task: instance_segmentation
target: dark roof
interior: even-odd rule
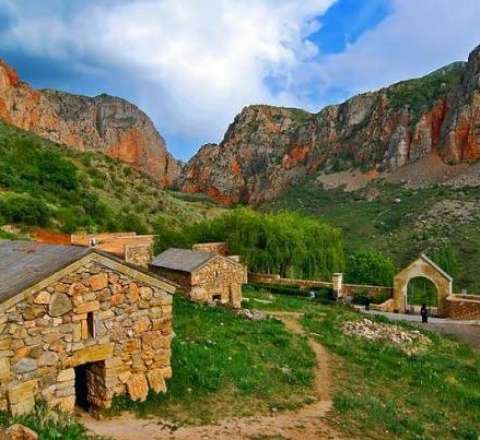
[[[31,241],[22,241],[0,240],[0,303],[12,297],[30,287],[83,257],[91,252],[91,249],[82,247],[53,245],[47,245]]]
[[[218,254],[208,252],[185,249],[170,248],[157,256],[152,261],[151,266],[190,273],[212,259],[218,256]]]

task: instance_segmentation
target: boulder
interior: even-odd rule
[[[38,440],[38,435],[34,431],[27,427],[23,425],[19,424],[14,424],[5,430],[0,433],[0,440]]]
[[[63,316],[62,315],[68,312],[73,309],[72,303],[70,299],[66,294],[60,293],[54,293],[52,296],[49,307],[49,315],[53,317]]]

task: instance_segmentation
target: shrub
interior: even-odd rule
[[[372,250],[364,250],[353,253],[349,256],[347,262],[347,270],[345,278],[348,283],[362,284],[379,285],[388,286],[392,284],[395,272],[395,268],[391,260],[378,251]]]
[[[11,194],[0,201],[0,214],[7,222],[18,223],[22,223],[33,226],[46,226],[51,215],[50,210],[44,202],[29,195]]]
[[[122,219],[121,223],[124,231],[130,231],[135,232],[140,235],[145,234],[148,232],[147,228],[138,215],[131,213],[127,213]]]

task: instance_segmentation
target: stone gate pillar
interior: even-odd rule
[[[342,293],[343,285],[343,273],[333,273],[332,276],[332,288],[336,299],[341,299],[343,296],[343,291]]]

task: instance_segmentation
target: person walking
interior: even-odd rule
[[[422,323],[428,323],[428,310],[426,304],[422,304],[420,311],[420,313],[422,317]]]

